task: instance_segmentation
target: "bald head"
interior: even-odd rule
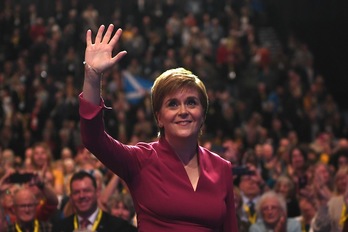
[[[24,188],[23,189],[19,189],[14,195],[14,206],[16,217],[18,222],[23,223],[28,223],[35,219],[36,215],[36,212],[37,200],[34,194],[30,189]]]
[[[30,189],[26,188],[21,188],[23,189],[19,189],[15,192],[14,197],[14,203],[16,204],[21,202],[21,199],[29,199],[31,201],[36,203],[36,198],[34,194]]]

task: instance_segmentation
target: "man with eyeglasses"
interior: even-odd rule
[[[22,188],[15,192],[13,197],[14,203],[14,209],[16,217],[16,222],[8,227],[8,232],[52,232],[52,226],[49,221],[40,220],[37,216],[37,208],[39,203],[36,197],[33,192],[30,188]]]
[[[275,232],[298,232],[302,231],[301,225],[300,225],[299,221],[287,217],[286,212],[287,212],[286,207],[286,203],[283,197],[273,191],[266,191],[260,198],[256,207],[256,211],[258,215],[260,215],[262,220],[258,221],[249,228],[249,232],[266,232],[270,231]]]

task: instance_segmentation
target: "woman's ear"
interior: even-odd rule
[[[160,128],[164,127],[163,126],[163,122],[162,124],[160,117],[158,113],[154,114],[156,115],[157,126]]]

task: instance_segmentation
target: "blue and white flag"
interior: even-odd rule
[[[124,71],[122,72],[124,88],[126,94],[126,98],[130,104],[138,104],[144,97],[146,94],[150,93],[152,85],[153,85],[153,81],[148,80],[142,77],[134,76],[128,71]]]

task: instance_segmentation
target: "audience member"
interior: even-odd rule
[[[32,166],[34,169],[32,171],[36,172],[42,175],[43,170],[45,170],[44,175],[46,176],[42,177],[47,181],[51,181],[52,187],[53,185],[54,190],[57,195],[63,195],[64,179],[62,171],[58,169],[53,167],[54,161],[49,146],[45,143],[37,143],[33,145],[33,153],[31,157],[31,162]],[[30,171],[32,170],[27,170]]]
[[[298,201],[299,201],[299,206],[301,214],[300,216],[296,217],[296,220],[300,220],[299,221],[301,225],[302,231],[304,231],[308,232],[313,230],[312,225],[313,219],[315,216],[317,210],[317,206],[313,200],[307,197],[300,197]]]
[[[310,177],[307,170],[307,162],[306,164],[307,159],[305,150],[297,146],[291,149],[289,153],[290,158],[287,172],[290,177],[291,177],[295,184],[296,193],[298,194],[304,188],[309,184],[310,178]]]
[[[86,229],[93,231],[114,231],[127,232],[136,231],[136,228],[131,225],[126,221],[120,218],[111,215],[105,211],[101,210],[98,206],[98,198],[100,194],[99,190],[97,188],[97,184],[95,178],[90,174],[84,171],[75,172],[71,179],[70,186],[71,192],[70,197],[70,201],[73,207],[75,213],[74,214],[63,219],[54,224],[53,231],[58,232],[72,231]]]
[[[346,190],[346,187],[348,183],[348,167],[343,167],[339,169],[338,170],[335,175],[334,180],[334,195],[336,196],[340,196],[344,194]]]
[[[261,220],[250,226],[249,232],[262,232],[267,231],[282,232],[286,231],[287,232],[296,232],[301,231],[301,225],[297,220],[288,218],[286,214],[287,209],[286,208],[286,203],[283,197],[272,191],[266,191],[260,198],[256,208],[257,214],[260,215]]]
[[[136,225],[135,211],[132,198],[129,192],[118,192],[120,193],[116,193],[111,196],[108,202],[108,212],[114,216],[119,217],[127,221],[132,224]]]
[[[263,189],[262,190],[263,181],[261,177],[257,172],[254,166],[254,169],[249,169],[255,171],[256,171],[256,175],[244,175],[240,176],[239,185],[238,185],[241,193],[242,201],[241,220],[250,224],[254,224],[258,220],[256,212],[256,206],[259,199],[262,193]]]
[[[29,231],[35,231],[52,232],[52,226],[50,222],[45,220],[39,220],[37,213],[37,206],[39,205],[39,201],[30,189],[26,188],[22,188],[15,193],[13,197],[14,203],[14,207],[16,218],[16,222],[8,227],[8,232]]]
[[[283,196],[286,202],[287,210],[287,216],[290,217],[296,217],[300,215],[300,210],[299,205],[298,198],[296,194],[295,187],[293,181],[287,176],[283,175],[278,177],[275,184],[274,189],[275,192]]]

